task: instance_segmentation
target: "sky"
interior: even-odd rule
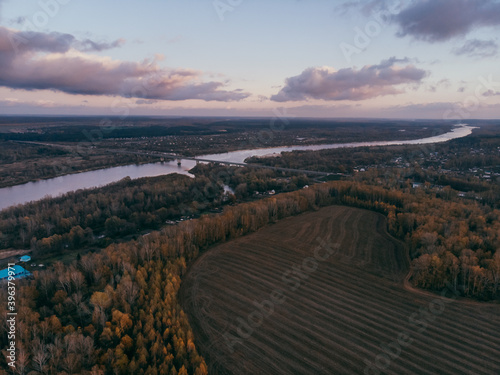
[[[0,0],[0,114],[40,115],[197,116],[284,116],[336,118],[479,119],[500,119],[500,0],[346,0],[342,1],[266,0],[35,0]]]

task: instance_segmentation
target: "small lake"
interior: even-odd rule
[[[57,196],[74,190],[103,186],[120,180],[128,176],[133,179],[144,177],[149,177],[177,173],[192,176],[188,171],[195,166],[196,162],[191,160],[182,160],[182,165],[178,166],[176,161],[152,163],[140,165],[129,165],[67,175],[45,180],[42,180],[0,189],[0,210],[11,206],[41,199],[48,196]],[[432,137],[413,140],[367,142],[329,144],[304,146],[290,146],[237,151],[225,153],[204,155],[199,157],[205,159],[243,163],[246,158],[253,156],[260,156],[278,154],[284,151],[303,150],[313,150],[375,146],[429,144],[443,142],[453,139],[464,137],[471,134],[474,128],[464,124],[460,124],[447,133]]]

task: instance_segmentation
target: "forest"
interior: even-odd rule
[[[19,325],[21,348],[19,357],[20,373],[40,373],[137,374],[207,374],[207,367],[197,351],[188,321],[177,300],[177,292],[185,271],[199,254],[215,244],[250,233],[280,219],[331,204],[341,204],[374,210],[387,215],[389,232],[405,241],[413,257],[413,282],[420,287],[437,290],[449,282],[462,295],[486,300],[499,299],[500,263],[500,212],[471,201],[455,202],[416,193],[411,194],[355,182],[342,181],[319,184],[307,188],[225,208],[221,214],[207,215],[156,231],[135,240],[111,245],[99,252],[81,256],[69,266],[58,263],[46,270],[36,271],[34,279],[19,281]],[[2,345],[5,345],[6,335],[2,335]],[[150,201],[144,194],[144,202]]]
[[[200,164],[191,171],[198,177],[192,178],[178,174],[131,180],[127,178],[104,187],[71,192],[59,197],[46,199],[5,209],[0,212],[0,249],[18,248],[17,249],[29,248],[37,255],[57,254],[65,250],[70,250],[93,246],[104,247],[112,241],[131,235],[136,235],[142,231],[160,229],[168,221],[178,220],[184,217],[198,216],[203,213],[239,201],[251,199],[254,191],[274,190],[278,193],[295,190],[307,184],[309,180],[303,176],[277,179],[275,171],[234,167],[230,168]],[[224,194],[224,184],[233,189],[235,194]]]

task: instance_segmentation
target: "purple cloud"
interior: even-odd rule
[[[96,42],[89,39],[80,42],[78,42],[77,47],[80,51],[88,52],[95,51],[99,52],[102,51],[115,48],[120,47],[125,43],[125,39],[119,39],[114,41],[110,43],[104,42]]]
[[[280,102],[289,101],[297,101],[311,99],[334,100],[347,100],[356,101],[374,98],[379,96],[402,93],[395,86],[411,83],[419,83],[427,75],[426,71],[417,68],[412,65],[398,66],[399,63],[407,63],[408,59],[400,59],[393,58],[383,61],[377,65],[366,66],[358,70],[347,68],[336,71],[331,67],[309,68],[297,76],[287,78],[285,87],[281,89],[279,93],[271,97],[271,100]]]
[[[357,10],[366,16],[370,16],[375,13],[379,13],[383,16],[387,16],[392,13],[394,14],[403,6],[409,1],[407,0],[396,1],[376,0],[350,0],[344,2],[335,8],[335,11],[342,16],[349,12],[353,10]]]
[[[5,52],[12,50],[17,53],[22,53],[32,51],[52,53],[63,53],[68,51],[72,48],[83,52],[102,51],[108,49],[119,47],[124,43],[124,39],[119,39],[110,43],[102,42],[96,42],[89,39],[81,41],[77,40],[74,36],[70,34],[53,32],[51,33],[46,33],[30,31],[17,31],[8,29],[4,27],[0,27],[0,51]]]
[[[445,41],[455,37],[465,35],[475,28],[489,26],[496,26],[500,25],[500,2],[497,0],[423,0],[414,2],[392,18],[399,25],[400,29],[398,36],[411,36],[417,39],[432,42]]]
[[[227,101],[244,99],[250,95],[239,91],[231,91],[219,90],[225,85],[220,82],[201,82],[202,72],[185,69],[165,69],[158,66],[155,61],[146,60],[140,63],[114,60],[106,57],[101,57],[85,54],[89,51],[100,51],[121,45],[124,41],[120,40],[109,43],[100,43],[88,40],[80,41],[69,34],[14,31],[0,26],[0,86],[26,90],[51,90],[71,94],[117,96],[153,100],[176,100],[199,99],[209,101]]]
[[[496,96],[500,96],[500,91],[488,90],[487,92],[483,93],[483,96],[487,97]]]
[[[475,39],[466,41],[460,48],[453,49],[453,53],[458,56],[465,55],[472,57],[491,57],[497,55],[499,47],[497,43],[492,40],[486,41]]]

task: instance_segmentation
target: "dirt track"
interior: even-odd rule
[[[373,212],[351,208],[334,206],[280,221],[255,233],[213,248],[199,258],[182,281],[181,300],[193,328],[198,348],[206,358],[211,374],[361,374],[385,373],[390,374],[500,374],[500,305],[472,304],[405,289],[404,281],[409,271],[407,255],[401,244],[386,233],[384,217]],[[270,297],[273,291],[281,291],[286,300],[282,303]],[[252,303],[271,302],[264,311]],[[318,255],[328,259],[312,261],[316,250]],[[387,354],[380,346],[390,346]],[[447,290],[445,295],[452,297],[452,292]]]

